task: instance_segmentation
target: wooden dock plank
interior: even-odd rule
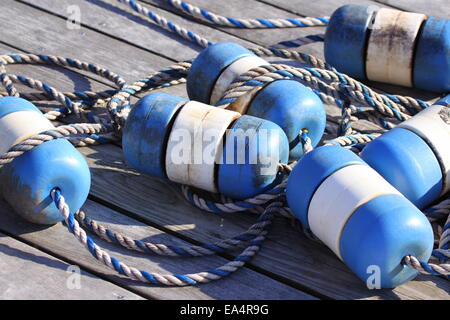
[[[62,257],[71,264],[75,264],[134,292],[145,297],[153,299],[269,299],[314,299],[313,297],[245,267],[225,280],[213,282],[196,286],[180,287],[168,287],[143,284],[119,275],[94,259],[90,254],[67,230],[61,223],[48,227],[32,224],[17,216],[5,202],[0,202],[0,230],[5,231],[54,255]],[[134,252],[100,241],[100,245],[108,250],[111,255],[130,265],[149,272],[170,273],[187,273],[208,270],[221,265],[228,260],[215,256],[191,259],[149,256]],[[180,245],[186,245],[184,241],[163,233],[159,230],[148,226],[124,215],[116,212],[92,201],[87,201],[85,208],[91,217],[121,233],[137,239]],[[192,229],[192,224],[183,227]],[[27,264],[25,259],[22,264]]]
[[[240,18],[298,18],[300,15],[285,11],[255,0],[241,1],[237,0],[221,1],[196,0],[189,2],[204,9],[224,16]],[[274,45],[282,41],[292,40],[313,34],[325,34],[325,27],[321,26],[317,27],[299,28],[269,29],[246,29],[227,27],[213,27],[226,33],[234,35],[260,46],[269,46]],[[303,52],[320,57],[322,56],[322,45],[319,43],[309,44],[301,47]],[[145,3],[157,6],[178,14],[185,15],[164,1],[154,0],[144,0]],[[191,18],[185,18],[191,23],[184,23],[190,27],[199,24],[199,21]],[[201,24],[209,26],[208,21]],[[279,61],[272,57],[271,61]]]
[[[0,300],[21,299],[54,299],[73,300],[71,299],[92,300],[104,299],[113,300],[139,300],[144,298],[121,287],[115,285],[81,269],[79,276],[73,274],[69,268],[73,266],[26,244],[0,233]]]

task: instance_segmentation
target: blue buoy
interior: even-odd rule
[[[435,105],[449,106],[450,104],[450,95],[447,95],[436,102]]]
[[[401,263],[406,255],[412,255],[422,261],[428,261],[433,247],[433,231],[426,217],[408,200],[363,161],[350,151],[338,146],[322,146],[305,155],[294,168],[288,180],[286,195],[289,206],[295,215],[355,273],[358,277],[369,285],[380,288],[393,288],[414,278],[419,273]]]
[[[50,195],[52,190],[56,188],[61,190],[67,203],[73,211],[78,210],[84,203],[88,195],[90,187],[90,172],[85,160],[77,150],[65,139],[56,139],[42,144],[25,153],[4,166],[0,169],[1,193],[4,198],[19,215],[31,222],[41,224],[53,224],[63,220]],[[23,99],[14,97],[0,98],[0,153],[3,154],[13,146],[29,137],[54,128],[53,126],[33,104]]]

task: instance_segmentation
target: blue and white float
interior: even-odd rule
[[[380,288],[393,288],[414,278],[418,272],[402,264],[404,256],[411,255],[427,262],[431,254],[433,246],[433,232],[430,224],[422,212],[408,200],[373,169],[352,152],[339,146],[322,146],[305,155],[294,168],[288,180],[286,196],[290,208],[303,225],[307,227],[325,244],[363,281],[368,281],[370,276],[379,277]]]
[[[421,209],[425,207],[450,191],[450,108],[446,105],[450,105],[449,95],[432,106],[420,112],[413,117],[403,122],[396,127],[368,144],[361,153],[361,157],[412,202]]]
[[[122,142],[124,155],[128,163],[138,171],[157,177],[189,185],[212,192],[219,192],[236,199],[244,199],[252,197],[270,188],[279,182],[278,163],[287,163],[289,150],[288,140],[282,129],[273,122],[232,111],[214,107],[195,101],[191,101],[163,93],[152,93],[137,102],[130,112],[124,128]]]
[[[371,6],[355,5],[351,4],[340,7],[332,15],[326,32],[324,49],[326,61],[339,71],[359,79],[365,79],[423,89],[438,92],[450,92],[450,20],[432,17],[421,14]]]
[[[64,220],[50,196],[51,191],[56,188],[64,192],[67,202],[72,210],[76,211],[82,206],[88,196],[90,185],[90,172],[85,160],[70,142],[62,138],[46,142],[27,152],[0,168],[0,186],[1,194],[17,213],[31,222],[42,224],[53,224]],[[32,136],[55,128],[32,103],[20,98],[12,97],[2,97],[0,101],[0,154],[4,154],[13,146]]]
[[[290,144],[290,160],[298,160],[303,154],[303,149],[298,135],[303,131],[307,131],[313,146],[318,144],[324,132],[326,120],[326,115],[322,101],[318,97],[312,90],[293,80],[284,79],[271,82],[250,92],[227,107],[227,109],[272,121],[281,127],[285,132]],[[253,68],[270,64],[250,51],[236,44],[228,42],[221,42],[211,46],[201,52],[192,64],[187,79],[187,90],[190,99],[213,105],[217,103],[224,94],[232,82],[242,74]]]

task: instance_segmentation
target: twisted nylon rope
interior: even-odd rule
[[[4,154],[0,158],[0,168],[9,163],[26,152],[48,141],[73,135],[83,135],[87,134],[92,135],[103,133],[107,133],[112,131],[112,127],[103,124],[81,123],[75,123],[77,124],[63,125],[36,135],[25,140],[20,143],[13,146]]]
[[[109,98],[115,94],[118,91],[109,89],[107,90],[95,92],[87,90],[87,91],[61,92],[65,96],[72,100],[84,100],[88,101],[93,100],[105,99]],[[30,101],[46,101],[50,98],[51,99],[55,99],[46,92],[19,92],[20,97]],[[34,83],[40,81],[27,77],[9,74],[9,76],[13,83],[20,83],[25,85],[31,88],[35,88],[36,85]],[[0,92],[0,97],[9,96],[8,92]],[[41,90],[41,87],[36,88]],[[42,88],[45,86],[42,84]]]
[[[434,206],[426,210],[425,209],[425,213],[430,219],[435,220],[442,219],[446,217],[450,212],[450,198],[449,198]]]
[[[273,56],[296,60],[310,66],[309,68],[293,68],[280,65],[272,65],[276,70],[269,71],[287,78],[299,79],[308,83],[323,101],[341,106],[343,127],[340,136],[328,143],[344,145],[349,144],[357,151],[374,137],[370,135],[356,134],[351,129],[351,122],[358,118],[354,114],[370,121],[376,120],[387,129],[391,124],[379,118],[380,114],[402,121],[428,105],[422,101],[407,97],[392,95],[379,95],[361,83],[345,75],[338,73],[334,68],[317,58],[300,52],[281,49],[279,45],[269,48],[252,48],[251,51],[260,56]],[[247,249],[233,261],[220,268],[208,272],[186,275],[163,275],[151,274],[131,268],[111,257],[99,247],[87,236],[74,219],[58,190],[51,193],[55,203],[64,217],[69,228],[97,259],[120,273],[141,281],[169,285],[183,285],[214,280],[233,272],[258,251],[264,236],[256,236]],[[106,106],[111,116],[116,132],[120,130],[130,109],[125,105],[131,95],[143,90],[174,84],[183,83],[191,62],[183,62],[138,81],[130,86],[125,86],[123,81],[119,86],[120,90],[108,101]],[[93,231],[112,241],[116,239],[119,244],[135,250],[158,252],[156,248],[168,255],[180,254],[193,256],[212,253],[215,244],[199,248],[195,246],[183,249],[151,243],[143,244],[106,229],[91,221],[90,225]],[[71,104],[63,94],[44,84],[31,79],[11,76],[6,73],[5,65],[11,58],[17,62],[22,61],[20,55],[10,55],[2,58],[3,62],[0,62],[1,82],[6,87],[8,95],[19,95],[12,83],[18,81],[31,87],[42,90],[49,96],[65,104],[69,111],[75,111],[76,104]],[[48,140],[80,133],[93,132],[110,132],[111,128],[101,124],[95,129],[57,129],[31,138],[14,147],[0,159],[0,167],[5,164],[11,162],[13,158]],[[131,0],[117,0],[129,5],[136,11],[147,16],[160,26],[204,47],[211,45],[209,41],[164,19]],[[39,60],[73,67],[94,72],[106,77],[113,77],[107,70],[101,71],[96,66],[62,58],[32,55],[23,59]],[[408,255],[404,260],[405,264],[423,273],[439,275],[448,274],[448,264],[435,265],[419,261],[414,257]],[[432,252],[441,260],[448,260],[449,227],[447,222],[443,230],[439,248]],[[248,79],[239,85],[235,85],[242,79],[237,79],[224,98],[238,87],[246,88],[238,91],[247,91],[264,83]],[[201,206],[207,206],[211,212],[216,210],[210,208],[206,202],[184,187],[183,194]],[[239,244],[243,239],[234,237],[223,241],[216,248],[227,249]],[[222,209],[231,212],[240,208],[236,203],[222,196]],[[281,202],[274,202],[265,208],[265,214],[276,203],[279,212],[286,216],[293,215]],[[361,110],[351,104],[350,99],[366,103],[378,113]],[[183,11],[190,11],[195,18],[195,8],[185,3],[167,0],[176,7],[179,5]],[[241,203],[242,207],[251,205],[250,211],[258,212],[264,210],[260,203],[253,203]],[[321,41],[320,37],[306,37],[303,42]],[[205,12],[204,18],[215,23],[212,14]],[[303,41],[284,44],[289,47],[301,45]],[[283,182],[278,190],[284,190]],[[278,75],[267,83],[278,79]],[[215,15],[217,22],[222,19]],[[260,76],[268,76],[266,71]],[[277,197],[272,193],[271,200]],[[278,22],[271,23],[273,28]],[[94,92],[90,98],[96,97]],[[303,142],[308,140],[303,136]]]
[[[106,228],[97,222],[91,219],[82,211],[77,211],[74,216],[78,221],[87,227],[101,238],[105,240],[122,246],[128,249],[146,253],[168,256],[189,257],[197,257],[221,253],[239,246],[244,242],[250,241],[261,235],[272,220],[262,220],[260,219],[245,232],[235,237],[211,244],[199,246],[179,246],[153,243],[136,240]],[[405,256],[404,263],[410,267],[424,274],[433,275],[450,275],[449,265],[444,263],[439,265],[429,263],[425,263],[412,256]],[[442,261],[446,261],[450,260],[450,214],[444,227],[440,239],[438,249],[433,250],[433,255]],[[429,209],[430,210],[442,210],[442,206],[447,206],[449,199]],[[446,215],[450,213],[450,208],[447,208]],[[278,214],[284,215],[279,210]]]
[[[213,13],[179,0],[167,0],[168,3],[179,10],[191,16],[200,20],[206,21],[214,25],[230,27],[245,28],[249,29],[258,28],[292,28],[318,26],[323,26],[327,25],[329,21],[329,17],[316,17],[294,18],[272,19],[246,19],[232,18],[219,15]]]
[[[109,100],[106,107],[111,116],[117,132],[120,132],[127,118],[129,112],[129,108],[123,108],[123,105],[127,103],[132,95],[148,90],[154,89],[163,86],[167,84],[172,85],[185,83],[186,79],[185,78],[191,65],[191,62],[179,62],[167,68],[165,68],[142,79],[140,79],[130,85],[126,85]]]
[[[205,211],[217,213],[233,213],[246,211],[260,213],[266,204],[284,194],[287,181],[285,177],[281,183],[271,189],[259,194],[252,198],[241,200],[235,200],[222,195],[220,202],[203,198],[193,191],[192,188],[186,185],[182,185],[182,193],[186,200],[193,204],[195,206]],[[280,214],[288,218],[292,218],[293,216],[290,210],[287,206],[280,208]],[[281,173],[287,176],[292,169],[289,165],[280,164],[279,165]]]
[[[93,122],[100,122],[107,123],[108,120],[101,119],[92,114],[85,111],[84,106],[88,108],[92,107],[92,105],[105,99],[108,104],[108,110],[112,120],[125,118],[120,116],[120,112],[127,114],[127,108],[116,108],[116,103],[117,97],[121,98],[121,105],[127,103],[133,92],[137,92],[142,88],[150,90],[162,87],[166,87],[186,82],[184,77],[187,73],[185,63],[179,63],[170,68],[166,68],[144,79],[140,80],[133,85],[127,87],[124,79],[111,71],[93,64],[80,61],[76,59],[51,56],[28,54],[8,54],[0,56],[0,79],[7,91],[6,93],[0,93],[1,96],[19,96],[34,101],[44,101],[50,99],[58,101],[66,107],[64,108],[57,108],[46,113],[45,116],[52,121],[73,112],[79,116],[83,113],[87,118]],[[27,77],[7,74],[5,66],[13,64],[40,64],[64,67],[70,67],[95,73],[113,82],[120,90],[108,90],[97,92],[88,91],[62,92],[40,81]],[[69,138],[69,141],[73,143],[77,146],[83,146],[93,144],[105,143],[115,140],[110,137],[92,135],[89,137],[81,139]],[[34,89],[42,91],[42,93],[19,93],[12,83],[20,83]],[[114,94],[118,94],[115,99],[110,99]],[[139,89],[135,91],[136,85],[140,85]],[[77,100],[81,102],[72,101]]]
[[[59,190],[56,189],[51,192],[51,196],[56,206],[66,222],[68,230],[86,247],[93,257],[111,269],[134,280],[137,280],[148,283],[169,286],[179,286],[194,285],[198,283],[205,283],[220,279],[233,273],[242,267],[255,256],[260,249],[277,208],[282,205],[282,202],[273,202],[268,206],[258,220],[267,222],[260,234],[252,239],[249,244],[236,258],[220,267],[210,270],[202,272],[187,274],[165,274],[151,273],[131,267],[111,256],[94,242],[79,225],[78,221],[74,217]]]
[[[213,24],[218,25],[245,28],[275,28],[298,27],[323,26],[327,24],[329,19],[328,17],[307,18],[283,19],[241,19],[229,18],[217,15],[184,2],[168,0],[169,3],[177,9],[194,17]],[[200,46],[205,48],[213,44],[213,43],[197,34],[167,20],[163,17],[150,10],[133,0],[116,0],[119,2],[127,5],[136,12],[148,18],[153,22],[160,27]]]

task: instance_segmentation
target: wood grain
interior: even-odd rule
[[[73,299],[92,300],[102,299],[115,300],[136,300],[143,299],[142,297],[102,279],[82,269],[78,279],[70,270],[78,270],[74,266],[23,243],[0,233],[0,299],[5,300],[20,300],[35,299],[44,300],[48,299],[69,300]]]
[[[449,299],[450,286],[447,280],[430,277],[421,277],[393,290],[370,291],[324,246],[309,240],[285,219],[278,219],[269,238],[260,255],[245,269],[225,280],[192,288],[158,288],[135,283],[116,275],[94,261],[61,225],[42,230],[15,217],[7,205],[0,204],[0,230],[17,236],[20,240],[29,242],[53,256],[61,257],[64,261],[75,262],[91,272],[141,295],[153,299],[308,299],[313,297],[301,291],[312,293],[317,296],[338,299]],[[193,57],[200,49],[152,25],[113,0],[71,1],[42,0],[37,2],[26,0],[17,1],[5,0],[0,15],[3,29],[0,50],[5,52],[20,51],[68,56],[99,64],[125,76],[130,82],[177,61]],[[115,229],[140,239],[160,239],[181,244],[183,239],[193,243],[214,241],[236,235],[246,229],[257,218],[249,214],[216,215],[195,209],[182,198],[177,185],[141,175],[125,166],[120,149],[112,145],[79,149],[87,157],[93,176],[92,198],[114,209],[114,211],[90,200],[85,206],[89,213],[102,222],[112,225]],[[348,1],[280,1],[230,0],[225,3],[216,1],[193,0],[192,3],[221,14],[237,17],[292,17],[305,15],[314,16],[328,15],[337,7]],[[150,8],[191,29],[216,41],[231,40],[247,46],[266,45],[324,31],[324,27],[276,30],[248,30],[210,27],[173,13],[163,1],[146,0]],[[14,66],[10,70],[42,79],[60,89],[99,90],[110,87],[108,82],[95,76],[80,77],[84,72],[55,71],[51,68]],[[117,257],[137,266],[158,272],[192,272],[204,267],[210,268],[226,261],[223,257],[210,257],[203,260],[183,260],[183,262],[145,258],[108,246]],[[82,7],[82,30],[67,30],[66,25],[66,8],[70,3]],[[433,99],[433,94],[375,83],[376,87],[392,92]],[[322,43],[303,47],[302,51],[322,57]],[[163,90],[186,97],[184,85]],[[341,110],[327,106],[329,117],[339,116]],[[8,18],[19,14],[27,24]],[[377,4],[372,1],[354,1],[365,4]],[[175,235],[175,239],[164,234],[165,230]]]
[[[129,289],[138,294],[151,299],[312,299],[314,298],[298,290],[285,285],[249,269],[245,268],[224,280],[191,287],[167,287],[150,285],[131,280],[119,275],[94,259],[90,254],[61,223],[50,227],[44,227],[29,223],[15,214],[5,202],[1,202],[0,211],[0,229],[14,235],[19,239],[26,241],[53,255],[63,257],[66,262],[77,265],[94,273],[111,282]],[[148,256],[111,245],[104,242],[98,242],[113,256],[131,266],[150,272],[158,272],[163,274],[196,272],[210,269],[223,264],[226,260],[215,256],[203,258],[196,258],[190,259]],[[92,218],[102,222],[106,226],[136,239],[180,245],[186,245],[184,241],[167,235],[156,229],[102,206],[89,200],[85,206]],[[185,228],[193,227],[186,224]],[[26,265],[26,260],[22,263]]]

